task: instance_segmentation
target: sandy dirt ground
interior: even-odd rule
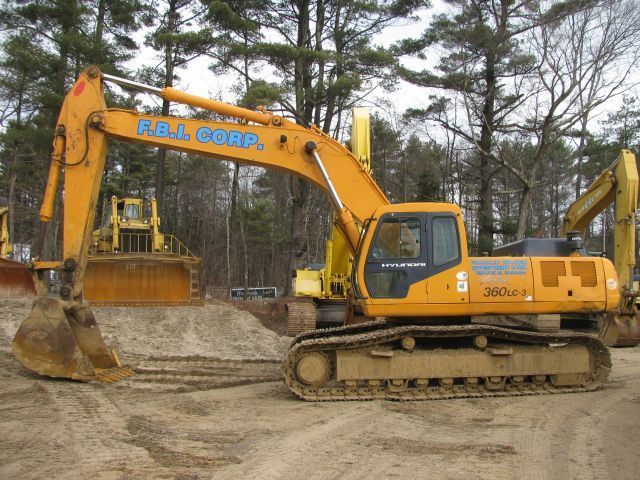
[[[255,317],[224,304],[168,309],[95,309],[107,341],[118,346],[123,362],[137,366],[138,375],[115,384],[86,384],[40,378],[20,368],[10,353],[10,341],[21,319],[29,312],[29,302],[0,302],[0,479],[76,478],[81,479],[328,479],[417,478],[456,479],[640,479],[640,348],[613,350],[614,368],[607,387],[591,393],[398,403],[385,401],[325,403],[307,403],[294,398],[280,380],[280,360],[290,341],[263,327]]]

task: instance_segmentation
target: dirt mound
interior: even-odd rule
[[[207,304],[203,307],[148,307],[144,308],[122,307],[94,307],[95,314],[107,343],[116,346],[122,355],[134,354],[152,357],[183,356],[198,356],[232,360],[253,359],[282,359],[290,340],[279,336],[262,325],[258,319],[249,313],[234,308],[227,304]]]
[[[116,346],[123,360],[130,356],[159,357],[204,357],[228,360],[265,359],[282,359],[290,341],[263,326],[258,319],[248,312],[239,310],[226,303],[208,304],[203,307],[147,307],[143,308],[123,307],[94,307],[95,315],[108,345]],[[20,323],[29,313],[32,303],[28,300],[2,300],[0,304],[0,349],[9,350],[11,341]]]
[[[28,316],[31,310],[33,303],[33,299],[2,299],[0,302],[0,351],[10,351],[13,338],[22,320]]]

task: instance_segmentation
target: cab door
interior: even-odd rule
[[[442,303],[449,304],[464,303],[469,301],[469,292],[468,273],[463,269],[462,252],[460,241],[459,223],[455,215],[449,212],[431,212],[426,215],[427,219],[428,243],[428,266],[427,299],[428,303]]]

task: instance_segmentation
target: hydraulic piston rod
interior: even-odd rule
[[[354,219],[349,209],[344,206],[317,151],[317,146],[315,142],[310,141],[304,146],[307,152],[312,155],[326,183],[330,200],[337,213],[336,222],[344,233],[348,241],[352,254],[355,254],[356,248],[359,241],[359,231]]]
[[[168,87],[162,89],[134,81],[103,73],[102,74],[102,79],[119,85],[125,87],[140,91],[151,93],[160,96],[165,100],[188,105],[212,111],[223,115],[241,119],[245,122],[252,122],[264,125],[277,124],[281,123],[282,119],[268,114],[251,110],[217,101],[196,96]]]

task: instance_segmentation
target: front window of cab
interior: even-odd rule
[[[125,208],[125,217],[131,220],[138,220],[139,218],[139,209],[137,205],[133,204],[127,204]]]
[[[380,221],[373,241],[370,255],[365,272],[365,280],[368,292],[372,298],[402,298],[406,296],[408,287],[407,278],[407,272],[403,268],[391,266],[396,262],[409,260],[413,264],[421,255],[421,218],[406,216],[399,217],[389,216]]]
[[[403,258],[410,259],[420,257],[420,219],[413,217],[389,217],[384,219],[379,227],[373,244],[372,253],[373,258],[380,260],[394,258]]]

